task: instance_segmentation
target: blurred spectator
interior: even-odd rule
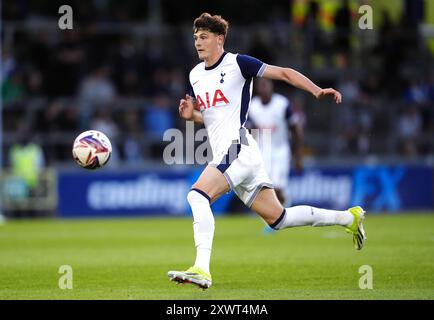
[[[108,66],[104,65],[97,68],[86,77],[80,85],[79,96],[80,101],[88,103],[95,106],[98,106],[112,102],[116,94],[114,85],[113,84],[109,77],[110,73],[110,70]]]
[[[250,47],[247,51],[248,54],[266,63],[271,64],[276,64],[275,57],[272,47],[269,44],[266,39],[268,38],[266,34],[262,31],[257,31],[253,36],[253,41],[250,46]]]
[[[34,68],[32,68],[28,70],[27,75],[26,84],[29,96],[42,96],[45,94],[44,87],[44,82],[42,73],[38,70]]]
[[[144,48],[147,48],[142,52],[140,64],[141,68],[141,74],[144,76],[142,80],[144,84],[144,94],[150,94],[155,91],[154,86],[167,85],[167,82],[162,84],[161,76],[165,76],[167,66],[168,62],[168,56],[171,56],[165,54],[162,42],[162,40],[158,37],[153,36],[148,39],[145,39]],[[151,74],[152,78],[149,77]]]
[[[113,35],[105,33],[100,33],[98,30],[99,25],[97,21],[91,16],[89,21],[81,28],[82,32],[81,38],[80,42],[85,53],[85,64],[83,68],[85,72],[91,71],[97,68],[101,65],[102,61],[108,60],[111,56],[110,52],[114,42],[115,37]]]
[[[47,77],[47,87],[48,91],[51,96],[71,96],[75,94],[84,71],[85,63],[85,52],[79,32],[75,29],[70,31],[62,31],[63,38],[62,39],[58,46],[53,49],[54,56]]]
[[[384,89],[380,84],[380,80],[376,74],[372,72],[368,72],[370,73],[366,76],[366,78],[360,80],[360,84],[361,94],[366,98],[374,97],[375,96]]]
[[[45,31],[39,31],[34,33],[26,40],[28,47],[28,52],[25,52],[25,57],[31,61],[34,68],[38,70],[43,70],[44,72],[49,69],[51,63],[53,63],[51,58],[52,54],[52,49],[50,43],[50,34]]]
[[[3,103],[12,103],[20,101],[24,98],[25,94],[25,88],[23,82],[22,72],[20,70],[16,70],[4,81],[3,81],[1,86]]]
[[[128,71],[138,69],[138,55],[137,57],[138,52],[136,46],[131,38],[126,36],[121,36],[115,49],[114,59],[113,63],[115,72],[114,78],[117,79],[118,75],[124,73]],[[118,84],[118,79],[114,81]]]
[[[357,132],[358,136],[357,137],[357,151],[359,154],[366,155],[369,153],[371,144],[370,140],[372,135],[371,128],[372,130],[372,116],[369,111],[367,105],[361,104],[359,106],[359,128]]]
[[[59,130],[60,120],[61,109],[62,109],[60,100],[54,100],[49,104],[44,108],[43,108],[38,111],[36,125],[35,129],[40,132],[49,133],[53,133],[58,130]]]
[[[428,94],[429,102],[432,104],[434,104],[434,70],[431,70],[431,72],[429,76],[429,80],[427,85],[428,89]]]
[[[421,79],[413,79],[410,83],[404,92],[404,97],[405,101],[409,104],[415,104],[419,107],[422,120],[422,129],[428,131],[432,124],[432,117],[433,113],[432,106],[430,109],[430,97],[432,86],[430,89],[430,83],[426,82]]]
[[[150,151],[153,158],[161,158],[163,151],[164,144],[162,139],[165,131],[175,127],[175,118],[172,110],[177,110],[171,103],[170,97],[165,92],[158,92],[153,98],[153,103],[147,107],[144,116],[144,126],[147,134],[153,141],[150,146]]]
[[[1,53],[0,51],[1,57],[1,65],[2,67],[0,71],[1,71],[1,81],[4,81],[9,78],[10,75],[12,74],[16,67],[16,60],[9,49],[4,47],[3,47]]]
[[[400,139],[400,146],[402,154],[409,157],[415,157],[418,153],[418,148],[419,142],[422,126],[422,119],[419,107],[415,104],[412,104],[406,108],[400,116],[398,126],[399,135]]]
[[[110,112],[111,111],[106,108],[100,108],[97,112],[91,124],[91,128],[102,132],[108,137],[111,139],[116,139],[119,132],[118,128],[116,124],[113,120]]]
[[[340,137],[336,142],[335,146],[338,151],[350,153],[367,154],[370,148],[370,132],[372,124],[372,119],[365,100],[366,100],[362,95],[361,89],[358,82],[351,73],[347,73],[344,80],[338,85],[338,89],[342,94],[344,98],[341,106],[338,107],[340,111],[338,114],[338,125],[339,131],[338,136]]]
[[[28,127],[25,125],[20,128],[18,141],[12,145],[9,155],[10,159],[10,164],[12,169],[12,173],[22,178],[30,189],[34,189],[38,183],[38,176],[43,167],[44,167],[45,161],[44,155],[41,147],[32,140],[32,134]]]
[[[272,7],[269,13],[269,25],[271,29],[273,47],[279,47],[284,48],[291,44],[290,29],[291,19],[289,16],[288,18],[289,12],[285,10],[281,10],[277,7]]]
[[[28,12],[29,3],[26,1],[4,1],[2,4],[3,8],[2,9],[2,19],[15,21],[22,20],[27,16]]]
[[[61,139],[66,134],[77,134],[77,130],[79,126],[79,110],[74,102],[75,101],[65,101],[60,99],[56,99],[47,104],[47,106],[37,111],[33,128],[37,136],[41,134],[45,134],[45,142],[44,149],[46,153],[47,162],[51,164],[59,160],[70,159],[71,154],[70,143],[63,143]]]
[[[405,0],[404,3],[404,11],[408,18],[411,24],[416,25],[420,23],[423,19],[425,14],[424,10],[425,6],[424,4],[424,0]]]
[[[54,100],[45,107],[39,110],[36,116],[35,127],[34,126],[35,131],[39,133],[46,134],[50,139],[45,140],[46,143],[44,147],[46,152],[47,162],[50,163],[54,163],[55,161],[63,158],[62,151],[62,147],[52,142],[51,139],[60,133],[62,126],[61,118],[62,108],[62,104],[60,100]]]
[[[76,132],[79,128],[79,109],[76,102],[74,101],[68,101],[64,106],[58,120],[59,122],[59,129],[65,132]]]
[[[346,65],[349,57],[351,43],[350,42],[352,31],[351,25],[352,23],[352,15],[349,3],[349,0],[344,0],[341,7],[337,11],[334,18],[334,25],[335,29],[334,40],[334,50],[340,55]]]
[[[409,86],[405,89],[404,94],[405,99],[408,103],[412,104],[416,104],[423,105],[427,103],[428,103],[429,97],[429,89],[427,85],[421,81],[419,80],[412,80]]]
[[[104,65],[96,68],[95,70],[84,79],[80,86],[78,98],[80,102],[80,108],[81,110],[80,114],[81,118],[80,122],[81,128],[86,128],[89,124],[90,118],[92,115],[94,109],[101,107],[108,107],[113,100],[116,94],[114,85],[109,77],[110,71],[109,67]]]
[[[312,55],[318,54],[323,55],[327,53],[328,47],[326,36],[323,31],[320,24],[320,7],[318,2],[314,1],[309,1],[309,8],[306,16],[304,20],[304,35],[305,33],[304,46],[305,47],[304,54],[305,62],[307,66],[311,66]]]
[[[42,148],[32,140],[33,136],[27,125],[24,125],[20,128],[18,140],[11,147],[9,151],[9,158],[11,170],[13,178],[8,180],[8,186],[7,190],[9,198],[17,202],[24,201],[37,194],[40,182],[40,175],[45,165],[45,160]],[[31,214],[31,212],[21,212],[24,214]]]
[[[122,36],[119,41],[115,52],[113,65],[114,69],[113,76],[114,82],[119,89],[119,94],[125,96],[133,97],[140,94],[140,89],[138,72],[139,66],[138,55],[136,47],[130,37]]]
[[[124,136],[122,147],[123,147],[123,155],[124,161],[127,166],[133,166],[142,165],[143,163],[143,157],[141,148],[140,137],[130,133],[129,133]]]
[[[112,154],[110,160],[108,164],[110,167],[119,166],[119,154],[117,146],[117,142],[119,133],[118,125],[114,122],[109,109],[107,108],[100,108],[97,112],[95,117],[91,123],[90,128],[93,130],[97,130],[102,132],[108,137],[111,142],[112,146]]]
[[[146,132],[155,138],[159,138],[162,139],[165,131],[169,129],[174,127],[175,122],[174,115],[172,111],[173,107],[171,103],[170,98],[164,93],[159,92],[155,95],[153,99],[153,103],[146,109],[144,116],[144,125]]]
[[[119,75],[121,76],[119,86],[119,94],[124,97],[129,98],[139,97],[141,94],[140,86],[139,82],[139,78],[136,71],[134,70],[129,70]]]
[[[149,89],[145,92],[150,95],[156,92],[168,92],[168,89],[170,85],[171,77],[169,69],[165,67],[160,67],[156,69],[152,75],[152,84],[147,88]]]
[[[168,89],[168,91],[171,97],[177,100],[185,94],[185,77],[186,77],[182,69],[180,68],[173,68],[170,72],[170,81]]]
[[[351,73],[348,72],[345,77],[345,79],[338,87],[338,89],[345,98],[342,102],[345,105],[351,104],[357,102],[360,96],[360,87],[358,82]]]
[[[403,64],[404,56],[405,44],[400,41],[400,31],[398,25],[394,24],[389,12],[385,10],[381,11],[382,19],[382,23],[380,26],[378,44],[374,49],[373,54],[379,56],[382,67],[380,70],[380,80],[382,91],[385,91],[391,95],[396,94],[402,86],[402,79],[400,75],[400,68],[396,67]]]
[[[143,153],[141,141],[143,139],[143,135],[142,131],[138,122],[139,116],[138,112],[135,110],[128,110],[125,112],[123,112],[122,133],[123,133],[122,144],[122,153],[124,162],[129,165],[139,165],[143,163]]]
[[[428,132],[432,134],[433,137],[434,133],[434,71],[431,71],[427,85],[428,96],[429,102],[427,106],[423,111],[424,122],[424,126]],[[434,148],[434,141],[431,141],[431,142]]]
[[[368,110],[364,104],[357,103],[351,105],[343,106],[340,116],[337,123],[338,133],[337,132],[338,137],[335,142],[334,147],[338,153],[347,154],[358,154],[365,155],[370,152],[372,131],[371,133],[372,125],[372,117]]]

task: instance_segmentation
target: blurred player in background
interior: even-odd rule
[[[266,169],[273,183],[277,197],[283,205],[290,205],[290,199],[288,199],[286,192],[288,185],[288,180],[291,164],[291,155],[294,154],[294,167],[297,172],[302,171],[302,138],[303,134],[304,120],[300,114],[294,112],[293,108],[289,99],[278,93],[274,92],[274,86],[271,80],[264,78],[257,78],[256,85],[257,96],[253,97],[249,109],[248,126],[253,129],[259,129],[258,136],[255,138],[261,151]],[[271,139],[267,140],[266,132],[270,133]]]
[[[302,149],[303,120],[300,114],[294,112],[293,108],[288,98],[278,93],[274,92],[274,87],[273,83],[270,79],[262,78],[258,78],[255,82],[257,96],[253,97],[249,109],[249,116],[246,124],[250,129],[259,129],[255,138],[261,151],[266,170],[270,177],[277,197],[283,206],[290,206],[291,202],[288,196],[288,183],[291,164],[291,155],[294,154],[294,164],[296,172],[302,171]],[[275,231],[267,225],[264,229],[266,233]],[[293,148],[291,151],[291,144]]]
[[[283,207],[277,197],[271,181],[265,169],[258,145],[245,127],[253,88],[252,79],[258,77],[280,80],[310,93],[317,98],[332,96],[337,104],[342,100],[341,94],[332,88],[322,89],[306,77],[295,70],[266,64],[259,60],[250,56],[226,52],[223,47],[228,29],[228,22],[219,16],[204,13],[193,22],[194,43],[199,59],[204,61],[193,68],[189,77],[191,93],[180,100],[179,113],[182,118],[204,124],[207,131],[213,157],[187,195],[187,199],[192,209],[194,238],[196,247],[196,259],[194,265],[185,271],[168,271],[168,278],[179,283],[192,283],[205,289],[213,285],[209,267],[215,227],[213,214],[210,205],[222,195],[232,189],[243,202],[260,216],[274,229],[278,230],[291,227],[311,225],[316,226],[341,225],[352,235],[356,249],[362,249],[365,239],[363,227],[364,211],[361,207],[354,207],[344,211],[320,209],[309,206]]]

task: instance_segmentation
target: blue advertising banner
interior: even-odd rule
[[[353,179],[354,187],[352,197],[351,205],[361,203],[368,209],[374,211],[391,211],[419,209],[434,209],[433,170],[429,167],[415,167],[401,166],[391,167],[377,166],[375,167],[359,167],[354,170],[353,175]]]
[[[58,212],[60,216],[66,217],[95,216],[124,216],[147,215],[184,215],[191,212],[186,197],[192,185],[200,175],[201,171],[195,170],[179,172],[175,171],[147,172],[98,172],[94,171],[70,172],[59,172],[58,179],[58,187],[59,205]],[[212,207],[215,214],[223,213],[232,197],[228,194],[222,197]]]
[[[430,209],[434,208],[433,168],[429,167],[393,166],[361,166],[353,168],[320,168],[307,170],[301,175],[292,175],[287,193],[293,204],[307,204],[326,208],[345,209],[352,206],[361,205],[368,210],[375,211],[389,211]]]
[[[401,210],[432,210],[434,206],[433,168],[420,166],[361,166],[352,168],[322,167],[306,170],[301,174],[291,175],[287,193],[292,205],[303,204],[326,208],[345,209],[354,205],[361,205],[366,209],[374,212],[385,211],[395,212]],[[185,196],[202,171],[195,169],[186,171],[134,172],[86,172],[58,172],[59,215],[64,217],[83,216],[95,216],[154,215],[160,214],[169,215],[183,215],[191,213]],[[213,213],[218,214],[227,212],[235,195],[232,193],[225,195],[212,205]]]
[[[59,205],[59,216],[105,216],[130,215],[140,215],[164,213],[169,214],[184,214],[187,208],[185,199],[190,185],[185,175],[164,172],[160,173],[105,173],[87,172],[83,174],[71,173],[59,173],[58,183]]]

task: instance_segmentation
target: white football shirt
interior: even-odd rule
[[[253,84],[253,78],[262,76],[267,65],[255,58],[249,56],[224,52],[220,59],[212,66],[206,67],[204,62],[200,63],[191,70],[189,77],[191,94],[196,99],[199,110],[203,117],[205,127],[207,131],[210,144],[213,154],[213,162],[218,161],[227,153],[231,145],[236,141],[240,143],[243,138],[240,133],[245,124],[251,99]]]
[[[258,139],[260,148],[263,149],[262,142],[266,141],[262,137],[262,133],[265,128],[271,133],[271,150],[281,149],[282,148],[290,150],[289,135],[289,126],[298,123],[300,119],[298,119],[297,115],[292,112],[292,108],[289,99],[282,95],[274,92],[270,100],[266,105],[262,102],[259,96],[256,96],[252,99],[249,111],[249,126],[260,130]]]

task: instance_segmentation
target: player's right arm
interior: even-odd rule
[[[196,102],[193,100],[191,96],[187,94],[184,99],[180,99],[179,109],[179,113],[180,117],[186,120],[192,120],[196,123],[203,124],[203,119],[202,115],[200,111],[196,110],[195,105]]]

